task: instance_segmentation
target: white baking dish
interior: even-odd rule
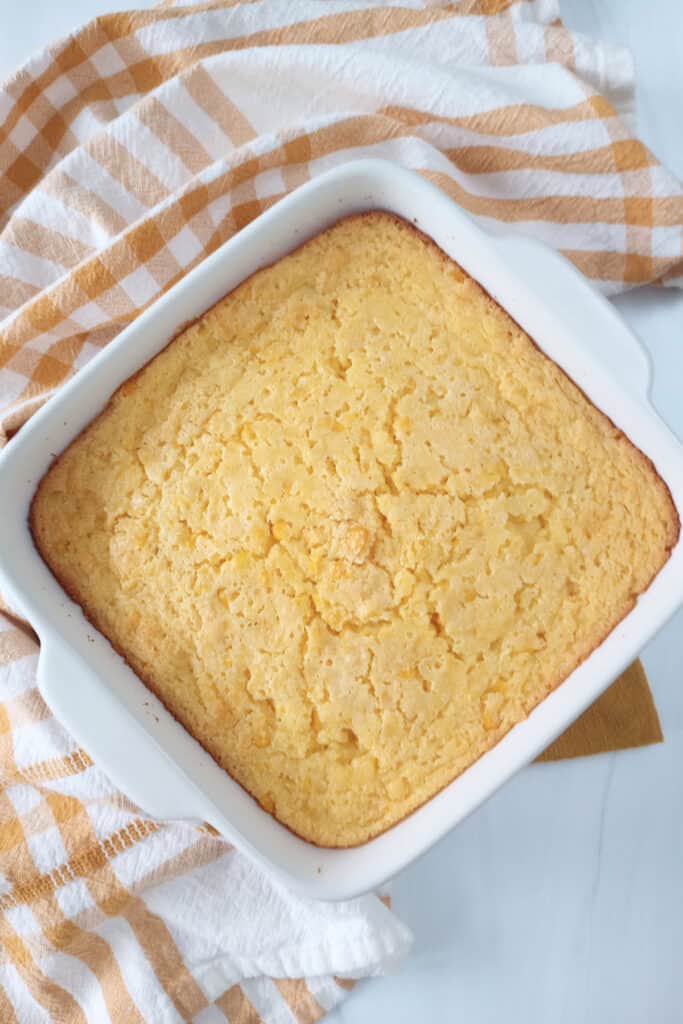
[[[368,208],[385,208],[417,224],[491,293],[609,417],[650,457],[669,486],[678,509],[683,509],[683,449],[648,404],[649,369],[643,350],[609,304],[565,261],[537,243],[510,237],[494,237],[478,228],[451,200],[418,175],[387,162],[362,159],[321,175],[269,210],[196,268],[144,313],[69,382],[19,433],[0,455],[0,589],[16,611],[30,621],[40,637],[39,687],[55,714],[129,797],[153,816],[208,821],[237,846],[248,851],[294,889],[309,896],[331,899],[351,897],[377,886],[413,861],[550,743],[614,680],[683,600],[683,544],[679,542],[666,565],[632,611],[580,667],[521,724],[454,782],[401,823],[363,846],[345,850],[320,849],[293,835],[265,812],[212,759],[171,716],[65,594],[35,550],[26,520],[32,495],[54,454],[62,450],[102,408],[114,390],[165,345],[186,322],[196,317],[253,272],[344,215]]]

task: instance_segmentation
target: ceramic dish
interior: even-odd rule
[[[270,263],[345,214],[381,207],[412,221],[469,272],[655,464],[670,489],[677,508],[683,511],[683,449],[648,404],[649,367],[640,345],[613,310],[566,261],[537,243],[513,237],[494,237],[477,227],[450,199],[418,175],[387,162],[362,159],[320,175],[269,210],[203,262],[145,312],[69,382],[28,422],[0,455],[0,506],[4,520],[0,545],[0,589],[16,611],[30,621],[42,640],[37,685],[57,717],[130,798],[152,816],[210,822],[229,840],[252,855],[297,892],[323,899],[349,898],[377,886],[418,857],[550,743],[614,680],[683,600],[683,542],[676,544],[670,559],[638,603],[583,664],[502,741],[425,805],[375,840],[351,849],[320,849],[292,834],[258,806],[172,717],[66,595],[36,552],[26,521],[31,498],[54,453],[62,451],[106,403],[114,390],[153,356],[190,320],[198,316],[255,270]]]

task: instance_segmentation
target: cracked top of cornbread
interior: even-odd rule
[[[36,544],[55,575],[152,690],[222,766],[282,823],[316,844],[356,845],[385,830],[442,788],[528,714],[615,627],[666,560],[680,528],[668,490],[650,463],[467,275],[418,231],[391,215],[373,212],[342,221],[236,289],[182,333],[115,394],[107,407],[55,462],[39,486],[30,514]]]

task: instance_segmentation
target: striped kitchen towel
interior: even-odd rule
[[[449,4],[369,0],[209,0],[102,17],[32,59],[0,88],[0,442],[10,437],[45,398],[182,274],[283,195],[327,167],[363,155],[383,156],[417,168],[491,228],[530,233],[563,251],[609,294],[646,281],[683,285],[683,190],[631,131],[634,68],[627,53],[569,32],[558,19],[558,0],[462,0]],[[215,835],[185,824],[152,822],[126,800],[54,720],[35,686],[38,646],[26,625],[0,615],[0,1021],[85,1021],[312,1022],[337,1003],[357,977],[381,972],[408,949],[409,933],[375,896],[332,907],[294,899]]]
[[[285,1024],[310,1024],[339,1001],[357,977],[378,973],[406,952],[411,935],[376,895],[334,905],[294,897],[206,826],[151,821],[121,795],[50,714],[35,685],[38,645],[25,627],[0,614],[0,846],[0,1022],[22,1024],[54,1021],[60,1024],[163,1024],[180,1021]]]

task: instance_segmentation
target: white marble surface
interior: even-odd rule
[[[360,984],[330,1024],[418,1024],[431,1021],[494,1024],[677,1024],[683,1020],[683,615],[681,611],[643,653],[667,739],[663,746],[553,765],[531,766],[394,884],[395,909],[416,932],[415,951],[393,976]],[[630,46],[638,69],[638,122],[641,135],[673,171],[683,178],[683,0],[563,0],[564,17],[572,27]],[[655,366],[654,404],[683,439],[683,294],[645,289],[619,299],[617,305],[648,346]],[[117,0],[1,0],[0,77],[22,62],[35,48],[100,12],[135,5]]]

